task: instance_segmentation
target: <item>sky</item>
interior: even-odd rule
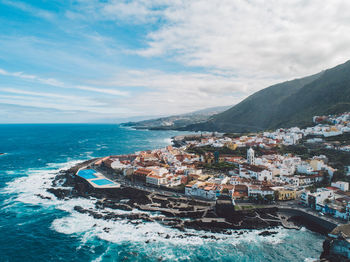
[[[179,114],[214,106],[234,105],[255,92],[272,84],[316,73],[350,60],[350,0],[268,0],[97,0],[30,0],[24,1],[0,0],[0,123],[55,123],[110,122]]]

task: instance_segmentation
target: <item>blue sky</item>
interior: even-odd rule
[[[147,117],[183,113],[208,107],[235,104],[254,92],[274,83],[308,75],[350,60],[350,22],[346,11],[350,9],[349,1],[333,0],[320,1],[292,0],[285,2],[274,0],[267,2],[257,0],[247,1],[209,0],[163,1],[130,0],[24,1],[0,0],[0,123],[93,122],[109,122],[124,118]]]

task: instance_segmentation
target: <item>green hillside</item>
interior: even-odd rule
[[[188,125],[184,130],[200,130],[228,132],[251,132],[282,127],[301,126],[310,125],[313,115],[320,115],[338,113],[346,111],[350,111],[350,61],[343,64],[315,75],[278,84],[264,89],[255,93],[233,107],[219,114],[213,116],[207,121],[203,123]]]

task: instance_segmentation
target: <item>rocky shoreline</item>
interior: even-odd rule
[[[248,210],[243,210],[233,211],[233,205],[224,201],[215,203],[181,197],[173,197],[165,196],[156,193],[152,193],[129,187],[122,187],[118,189],[97,189],[93,188],[84,180],[74,175],[78,169],[91,163],[96,159],[94,159],[79,164],[67,170],[60,172],[52,182],[52,187],[46,190],[60,199],[67,199],[80,197],[97,199],[94,209],[85,209],[79,206],[75,206],[74,210],[81,213],[86,213],[98,219],[111,220],[127,219],[131,223],[136,224],[144,222],[151,222],[156,221],[163,225],[183,231],[186,229],[191,229],[232,234],[232,230],[244,229],[248,230],[259,229],[259,230],[270,229],[283,226],[283,222],[279,216],[277,208],[264,208]],[[134,213],[120,214],[109,210],[116,210],[131,211],[136,209],[142,212]],[[263,235],[270,235],[267,230]]]
[[[228,200],[217,201],[216,203],[182,197],[171,197],[145,191],[129,187],[125,187],[110,189],[96,189],[91,187],[85,180],[80,178],[75,175],[79,168],[86,166],[95,161],[97,159],[93,159],[81,163],[67,170],[60,171],[52,182],[52,186],[46,190],[54,195],[59,199],[64,200],[81,197],[91,199],[95,199],[95,207],[87,209],[80,206],[75,206],[74,210],[80,213],[88,214],[94,218],[113,221],[118,220],[126,220],[131,224],[137,225],[142,223],[155,222],[178,230],[183,233],[179,236],[185,237],[192,234],[185,231],[188,229],[200,230],[205,232],[220,233],[228,235],[237,234],[238,236],[245,233],[241,230],[264,230],[258,234],[261,236],[273,236],[278,233],[273,230],[282,227],[293,229],[299,229],[303,226],[313,231],[326,235],[325,231],[299,216],[289,215],[284,212],[280,212],[277,207],[269,208],[259,208],[247,210],[234,210],[232,204]],[[323,248],[322,261],[338,261],[329,259],[329,240],[326,239]],[[50,197],[39,195],[39,197],[50,199]],[[202,238],[208,238],[209,236],[203,234]],[[210,236],[210,238],[216,239],[216,236]],[[167,239],[171,236],[163,236]],[[108,228],[103,229],[108,232]]]

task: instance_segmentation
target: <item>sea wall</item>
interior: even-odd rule
[[[299,224],[304,226],[313,231],[319,232],[320,233],[326,235],[339,225],[323,218],[306,212],[299,209],[287,208],[283,208],[279,207],[278,212],[282,215],[289,216],[292,221]]]

